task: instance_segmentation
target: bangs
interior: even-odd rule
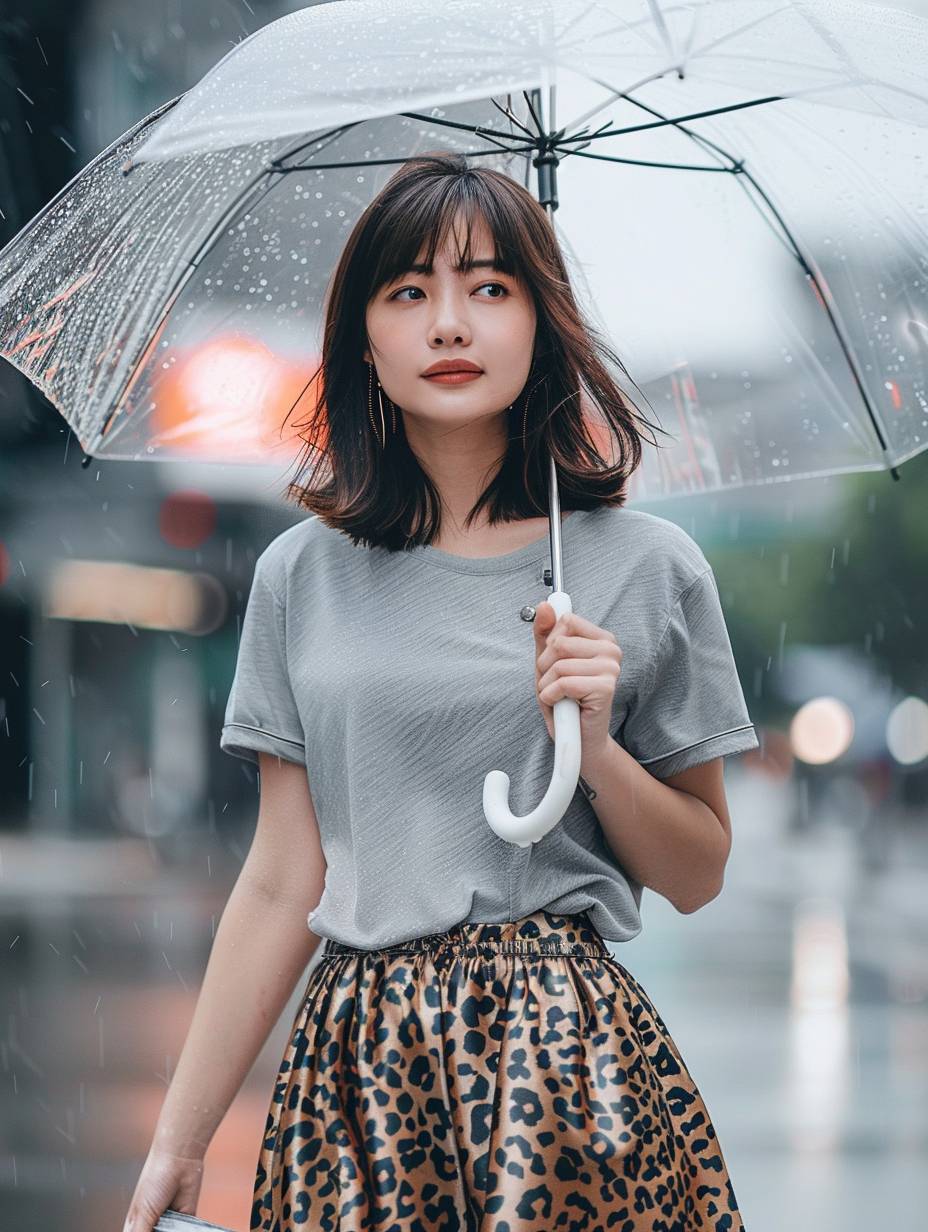
[[[381,288],[412,272],[432,275],[436,254],[452,236],[457,252],[456,269],[465,273],[472,271],[476,259],[474,230],[484,224],[492,238],[494,269],[515,277],[524,265],[518,259],[518,229],[493,196],[481,191],[482,185],[479,180],[469,184],[466,179],[449,179],[439,182],[432,193],[423,193],[411,210],[408,201],[403,202],[404,208],[387,209],[372,229],[371,244],[374,256],[367,299],[372,299]]]

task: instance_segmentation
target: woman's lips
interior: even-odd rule
[[[469,382],[484,374],[479,372],[464,370],[460,371],[437,373],[426,376],[425,379],[433,382],[447,384],[456,384]]]

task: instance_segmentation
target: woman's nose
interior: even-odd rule
[[[441,345],[452,341],[466,344],[470,339],[470,331],[468,326],[459,320],[446,317],[434,321],[431,328],[430,336],[434,345]]]
[[[430,339],[435,346],[453,342],[466,343],[470,341],[471,332],[465,314],[453,299],[436,303],[435,311],[430,328]]]

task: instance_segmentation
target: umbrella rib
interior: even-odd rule
[[[682,50],[682,54],[678,66],[677,70],[682,79],[685,74],[687,64],[692,55],[693,44],[702,9],[695,9],[693,12],[693,18],[685,45]]]
[[[881,449],[886,453],[887,445],[880,420],[861,375],[853,350],[848,343],[834,306],[829,288],[812,267],[779,211],[752,173],[745,170],[742,163],[741,171],[762,198],[794,248],[795,256],[806,274],[818,291],[820,301],[839,343],[874,429]],[[890,466],[889,470],[895,480],[900,476],[895,466]]]
[[[838,78],[842,71],[838,68],[815,63],[810,63],[793,58],[787,59],[772,55],[754,55],[729,52],[719,52],[712,55],[712,61],[732,61],[739,64],[754,63],[762,65],[772,65],[785,66],[791,69],[800,69],[813,71],[819,73],[828,73]],[[849,79],[842,77],[836,84],[842,85],[851,84],[860,78]],[[700,73],[699,81],[713,80]]]
[[[572,155],[602,161],[609,161],[621,164],[634,165],[657,168],[732,174],[736,169],[723,166],[708,166],[645,160],[600,154],[587,153],[579,149],[575,149],[564,152],[561,161]]]
[[[680,121],[667,120],[697,143],[703,143],[715,150],[720,156],[730,159],[733,167],[707,168],[692,167],[680,169],[717,170],[738,175],[744,175],[762,199],[792,246],[793,254],[806,275],[813,283],[818,291],[820,300],[840,346],[875,432],[881,449],[886,453],[887,445],[880,421],[859,370],[856,360],[832,305],[830,293],[813,269],[784,219],[754,175],[745,169],[744,160],[737,160],[709,139],[685,129]],[[632,103],[653,115],[660,115],[657,111],[639,100],[629,99]],[[577,151],[578,156],[599,159],[608,157]],[[889,470],[894,479],[899,479],[897,468],[890,465]],[[749,199],[763,219],[763,212],[747,193]],[[611,161],[631,161],[629,160],[607,159]]]
[[[595,37],[599,39],[618,32],[639,37],[650,46],[657,46],[650,36],[654,29],[651,13],[629,20],[619,18],[620,25],[613,25],[597,32]],[[682,12],[690,13],[692,9],[692,0],[684,0],[684,3],[665,5],[661,16]],[[600,8],[600,3],[592,3],[583,13],[579,14],[560,31],[562,36],[594,10]],[[570,50],[584,44],[582,39],[569,45],[559,38],[558,47],[562,50]],[[744,0],[712,0],[714,7],[719,8],[728,4],[740,5]],[[618,17],[615,13],[607,9],[605,15],[611,18]],[[731,35],[739,32],[734,30]],[[726,34],[723,38],[731,36]]]
[[[765,14],[730,31],[713,41],[704,45],[693,51],[691,45],[695,22],[691,30],[685,58],[690,60],[748,30],[773,16],[777,15],[791,7],[787,5],[770,13]],[[625,91],[613,91],[611,87],[604,86],[613,93],[613,98],[582,114],[566,125],[567,129],[591,117],[597,111],[608,105],[616,97],[625,96]],[[665,75],[667,71],[677,70],[681,76],[685,61],[678,66],[673,65],[630,87],[632,89],[637,88],[649,80],[657,79]],[[625,23],[623,29],[632,30],[642,22]],[[715,4],[720,4],[723,0],[714,0]]]
[[[490,100],[494,106],[498,109],[528,137],[534,139],[534,135],[531,132],[515,115],[511,108],[511,104],[504,108],[491,96]],[[506,96],[511,99],[511,94]]]
[[[409,155],[390,159],[368,159],[357,161],[346,161],[334,163],[312,163],[283,168],[276,168],[277,174],[289,174],[295,172],[322,169],[341,169],[400,164],[409,162]],[[467,158],[475,158],[498,154],[496,149],[455,152]],[[507,152],[518,153],[535,149],[536,146],[527,144],[520,146],[505,146],[500,143],[496,143],[499,148]]]
[[[513,134],[480,126],[422,115],[421,113],[400,112],[404,116],[444,126],[463,130],[481,135],[491,135],[509,140],[513,139]],[[525,131],[534,137],[526,128]]]
[[[591,0],[586,9],[581,13],[574,14],[574,17],[559,29],[557,37],[557,43],[559,47],[565,46],[565,36],[575,27],[587,18],[593,11],[599,7],[598,0]]]
[[[544,133],[544,126],[536,111],[533,103],[528,92],[523,90],[522,92],[532,116],[536,123],[538,136],[541,137]]]
[[[593,41],[601,41],[614,35],[633,36],[640,38],[649,52],[658,53],[661,49],[652,35],[654,31],[649,14],[633,21],[619,19],[619,23],[599,29],[593,34],[586,32],[573,42],[559,42],[558,51],[563,53],[579,49],[586,52]],[[666,68],[656,75],[661,76],[668,70]],[[612,17],[616,15],[610,12],[608,16]],[[723,0],[713,0],[718,4]]]
[[[241,190],[224,213],[220,221],[216,224],[180,273],[177,281],[165,299],[162,313],[155,328],[155,338],[164,326],[173,305],[205,254],[209,251],[216,239],[243,204],[247,200],[259,190],[264,179],[270,175],[272,168],[264,166]],[[142,365],[151,351],[154,339],[149,339],[148,343],[143,346],[109,412],[99,427],[96,435],[90,446],[91,451],[101,445],[109,427],[114,421],[125,399],[139,377]],[[111,440],[119,434],[122,425],[116,424],[111,435]]]
[[[283,159],[291,157],[296,154],[313,145],[327,144],[364,121],[355,121],[347,124],[341,125],[307,141],[301,141],[281,154],[270,160],[266,167],[268,171],[274,170],[287,171],[280,165]]]
[[[822,44],[834,55],[849,73],[856,74],[859,81],[861,75],[858,65],[848,54],[846,50],[841,44],[818,20],[813,14],[804,11],[800,6],[799,13],[800,17],[814,33]],[[881,110],[885,116],[889,114],[881,105]],[[869,80],[865,76],[864,80]]]
[[[737,165],[737,160],[709,138],[699,133],[694,132],[685,127],[680,119],[670,120],[662,115],[657,109],[642,101],[627,95],[628,102],[651,115],[667,121],[695,142],[715,152],[721,158],[728,159],[733,165]]]
[[[664,44],[666,52],[671,57],[675,57],[675,50],[670,32],[659,4],[658,0],[647,0],[653,22]]]
[[[268,163],[268,169],[279,173],[315,169],[333,169],[364,166],[391,165],[408,161],[408,158],[350,161],[325,164],[316,162],[287,167],[281,165],[283,159],[288,158],[324,141],[334,140],[348,129],[367,121],[356,121],[349,125],[343,125],[309,141],[300,143]],[[510,144],[499,147],[516,153],[535,148],[535,142],[518,145],[511,144],[517,139],[514,134],[415,113],[400,112],[402,116],[466,131],[492,141],[493,136],[503,137]],[[496,152],[492,150],[464,152],[466,157],[477,157]]]
[[[669,126],[678,126],[684,122],[731,112],[783,100],[791,96],[772,95],[675,117],[664,117],[654,122],[603,131],[600,136],[619,136]],[[566,142],[581,139],[576,136],[568,136],[562,139]],[[596,78],[599,85],[607,84]],[[637,103],[637,100],[629,98],[630,102]]]
[[[78,180],[100,164],[121,146],[131,142],[141,130],[179,102],[183,95],[179,95],[161,104],[150,113],[139,120],[136,124],[98,153],[91,160],[54,194],[28,222],[24,228],[10,239],[0,250],[0,262],[7,251],[26,234],[27,230],[34,227],[52,211],[54,207],[64,199],[71,188],[75,186]],[[123,168],[123,175],[135,164]]]
[[[673,65],[633,85],[628,89],[635,89],[646,83],[664,76],[666,72],[675,70],[682,77],[686,61],[702,57],[708,52],[770,18],[790,9],[790,4],[780,8],[741,25],[712,41],[702,45],[694,51],[692,45],[696,22],[694,18],[684,58],[679,65]],[[628,96],[626,91],[614,89],[596,78],[590,78],[611,92],[612,98],[577,117],[565,126],[568,129],[589,118],[616,98]],[[714,0],[716,4],[722,0]]]
[[[795,7],[792,3],[783,5],[779,8],[760,15],[756,18],[743,24],[711,41],[698,47],[692,56],[701,57],[710,50],[785,12],[792,11]]]

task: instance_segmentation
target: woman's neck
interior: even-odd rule
[[[547,516],[522,519],[495,525],[485,525],[463,532],[458,531],[446,518],[438,535],[432,542],[432,546],[456,555],[479,557],[503,555],[546,537],[549,530],[549,520]],[[561,512],[561,521],[570,516],[573,511]]]

